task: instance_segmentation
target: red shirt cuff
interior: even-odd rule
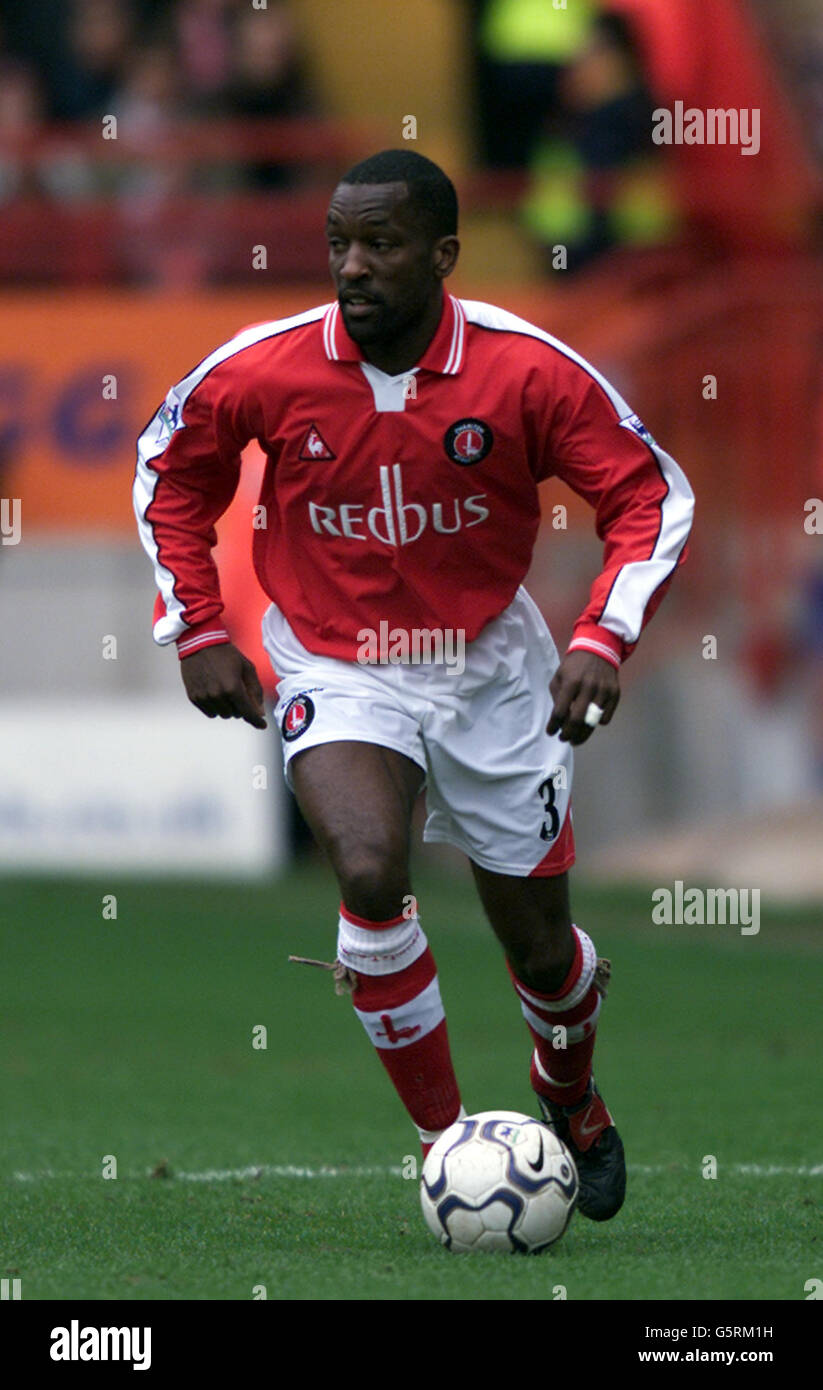
[[[586,650],[603,658],[619,669],[626,651],[625,645],[622,640],[608,629],[593,623],[585,623],[576,628],[567,651],[578,650]]]
[[[190,626],[176,641],[178,655],[181,660],[195,652],[214,645],[226,644],[231,641],[228,633],[218,620],[212,619]]]

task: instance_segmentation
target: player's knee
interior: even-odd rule
[[[373,847],[361,847],[349,853],[337,869],[344,903],[350,911],[369,920],[384,921],[400,914],[403,908],[403,900],[408,891],[408,877],[404,856],[395,848],[388,846],[383,848]]]

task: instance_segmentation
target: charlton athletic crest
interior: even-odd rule
[[[287,741],[291,741],[303,734],[313,721],[315,713],[314,703],[307,694],[298,694],[289,701],[285,709],[282,720],[282,736]]]
[[[491,428],[484,421],[474,418],[459,420],[447,430],[443,440],[446,453],[452,462],[462,466],[474,464],[482,460],[489,454],[494,442]]]

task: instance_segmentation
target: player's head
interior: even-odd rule
[[[390,342],[431,312],[433,302],[440,302],[442,280],[452,271],[458,255],[457,226],[458,207],[454,185],[436,164],[411,150],[386,150],[360,162],[344,175],[331,197],[327,220],[330,268],[348,333],[361,345]],[[351,299],[366,301],[358,307]]]
[[[432,240],[458,235],[458,203],[454,185],[440,167],[427,158],[409,149],[382,151],[353,166],[341,179],[339,183],[349,186],[404,184],[411,214],[428,230]]]

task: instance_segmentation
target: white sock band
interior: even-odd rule
[[[394,926],[366,928],[352,922],[341,913],[339,919],[337,953],[338,960],[354,971],[371,976],[383,976],[399,972],[417,960],[427,948],[427,939],[420,925],[416,914]]]
[[[436,975],[419,993],[403,1004],[393,1006],[389,1009],[364,1010],[355,1004],[355,1010],[375,1048],[394,1050],[419,1042],[442,1023],[446,1019]]]
[[[517,980],[516,989],[522,1001],[526,1001],[544,1013],[552,1015],[570,1010],[582,1002],[592,985],[597,965],[597,957],[595,947],[589,936],[577,926],[573,926],[572,931],[580,943],[582,952],[582,963],[580,976],[568,994],[558,999],[546,999],[530,992]]]
[[[602,1003],[602,998],[598,994],[594,1009],[588,1017],[576,1024],[566,1025],[554,1021],[550,1022],[535,1012],[521,999],[521,1007],[524,1018],[534,1031],[548,1041],[554,1043],[558,1036],[556,1029],[563,1028],[565,1033],[565,1047],[582,1041],[593,1031],[598,1019]]]

